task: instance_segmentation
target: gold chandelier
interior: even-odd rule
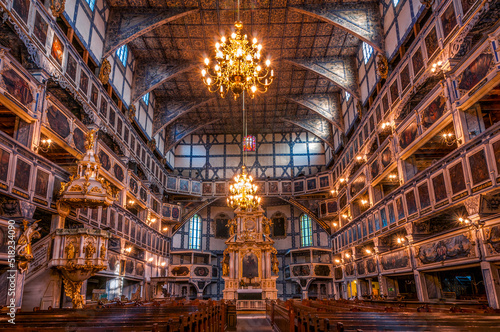
[[[246,210],[255,208],[260,205],[261,197],[256,194],[258,188],[257,185],[253,184],[253,179],[251,175],[247,174],[245,170],[245,166],[242,166],[242,173],[235,176],[234,179],[235,183],[230,186],[230,195],[227,199],[227,203],[229,207],[234,208],[238,208],[238,207],[242,210]]]
[[[215,43],[215,66],[210,68],[210,59],[205,57],[205,67],[202,71],[203,81],[211,93],[218,91],[223,99],[229,91],[232,91],[235,99],[246,89],[253,99],[256,92],[265,93],[273,81],[274,77],[274,71],[270,67],[270,60],[265,60],[265,66],[261,65],[261,55],[262,45],[254,38],[251,44],[246,35],[242,35],[241,31],[243,27],[243,23],[239,19],[239,0],[238,3],[238,20],[235,24],[236,31],[231,36],[228,40],[223,36],[220,43]]]

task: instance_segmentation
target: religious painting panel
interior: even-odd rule
[[[252,252],[250,252],[245,255],[242,260],[242,277],[250,279],[258,278],[259,276],[259,267],[257,255]]]
[[[111,161],[109,156],[105,151],[101,149],[98,154],[99,161],[101,162],[101,167],[107,171],[109,171],[111,167]]]
[[[5,149],[0,148],[0,181],[6,183],[8,178],[9,165],[10,161],[10,152],[3,150]],[[7,188],[2,188],[5,189]]]
[[[396,203],[396,207],[398,220],[404,219],[405,217],[405,213],[404,209],[402,196],[398,196],[395,201]]]
[[[337,208],[337,204],[336,200],[330,200],[332,201],[328,201],[326,205],[327,205],[327,211],[329,214],[336,213],[338,209]]]
[[[327,214],[327,208],[325,203],[321,203],[320,206],[320,215],[323,216]]]
[[[354,263],[349,263],[345,265],[345,271],[347,276],[353,276],[355,273]]]
[[[331,276],[330,275],[330,267],[327,265],[316,265],[314,268],[314,272],[316,276],[325,277]]]
[[[389,147],[388,147],[382,152],[381,157],[381,159],[382,167],[385,168],[391,164],[392,160],[392,153]]]
[[[191,183],[192,189],[192,193],[195,194],[201,194],[201,182],[199,181],[192,181]]]
[[[30,181],[31,171],[31,165],[27,162],[20,158],[17,158],[16,166],[16,170],[14,182],[14,186],[24,191],[28,191]]]
[[[77,69],[77,63],[74,57],[69,53],[68,52],[66,68],[66,73],[73,83],[76,83]]]
[[[463,161],[460,161],[448,169],[450,179],[452,179],[452,181],[450,181],[453,195],[454,194],[456,194],[466,190],[466,184],[463,167],[462,162]]]
[[[400,135],[399,140],[399,144],[401,148],[403,150],[413,143],[414,143],[418,135],[418,132],[417,123],[414,121],[404,129]]]
[[[413,72],[415,77],[414,79],[416,79],[417,75],[422,71],[423,71],[425,67],[423,58],[421,48],[418,48],[416,52],[413,54],[412,59]]]
[[[121,182],[123,182],[124,178],[124,172],[122,167],[120,167],[116,162],[113,169],[114,170],[114,174],[117,180]]]
[[[143,276],[145,271],[144,267],[144,263],[140,262],[136,262],[136,267],[135,274],[139,276]]]
[[[202,187],[202,191],[203,195],[211,195],[213,191],[213,183],[209,183],[203,182]]]
[[[396,78],[390,87],[391,101],[393,105],[399,98],[398,83]]]
[[[440,95],[431,102],[428,106],[424,108],[421,115],[422,123],[423,130],[426,130],[436,123],[446,111],[446,99],[444,96]]]
[[[334,272],[335,278],[336,280],[340,280],[343,279],[343,274],[342,267],[335,267]]]
[[[394,206],[392,202],[391,202],[389,203],[388,203],[387,207],[389,218],[389,223],[391,224],[396,222],[396,218],[395,213]]]
[[[307,179],[307,189],[308,191],[312,191],[317,189],[317,179],[315,178],[310,178],[312,179]]]
[[[179,182],[179,190],[183,192],[189,192],[189,180],[185,179],[180,179]]]
[[[84,72],[83,67],[80,71],[80,82],[79,87],[81,91],[84,95],[87,95],[89,83],[89,78],[85,71]]]
[[[282,238],[286,237],[286,218],[284,215],[280,214],[279,215],[273,216],[272,221],[273,222],[272,227],[272,234],[273,238]]]
[[[294,193],[299,193],[304,192],[304,180],[298,180],[294,181]]]
[[[86,136],[84,132],[79,128],[78,127],[74,129],[73,134],[73,139],[76,149],[83,153],[85,152],[85,144]]]
[[[131,177],[129,181],[129,188],[131,192],[135,195],[139,194],[138,193],[138,184],[136,180],[132,177]]]
[[[226,194],[226,183],[224,182],[216,182],[215,185],[215,194],[218,195],[222,195]]]
[[[417,204],[414,190],[412,188],[411,190],[405,193],[406,205],[408,211],[408,215],[410,215],[410,216],[418,211],[417,206]]]
[[[309,265],[296,265],[292,267],[292,272],[294,276],[309,276],[310,272],[310,268]]]
[[[467,236],[463,235],[459,235],[449,238],[424,244],[416,248],[416,256],[418,265],[423,265],[463,258],[474,257],[475,255],[473,245]]]
[[[10,95],[26,108],[31,109],[32,104],[35,100],[32,92],[28,82],[20,75],[13,69],[5,65],[3,70],[0,76],[1,80],[1,87],[5,89]]]
[[[368,258],[366,261],[366,268],[368,273],[373,273],[377,272],[377,265],[374,258]]]
[[[56,61],[59,65],[62,65],[64,52],[64,46],[58,36],[54,32],[53,39],[51,50],[51,55]]]
[[[453,3],[451,3],[445,11],[441,17],[441,22],[443,35],[443,39],[446,39],[454,29],[457,25],[457,22]]]
[[[434,198],[436,203],[437,203],[447,198],[447,194],[445,181],[443,172],[439,174],[432,178],[432,185],[434,193]]]
[[[369,234],[372,234],[374,231],[373,224],[373,220],[372,216],[368,216],[367,220],[368,226],[368,230]]]
[[[266,183],[261,181],[256,181],[255,184],[257,187],[256,195],[265,195],[266,191]]]
[[[172,268],[171,272],[173,276],[185,276],[189,275],[189,268],[185,266],[176,266]]]
[[[364,173],[362,173],[352,181],[350,191],[351,197],[353,197],[360,193],[363,188],[365,187],[366,181],[366,177]]]
[[[339,203],[340,209],[343,209],[347,204],[347,197],[345,193],[339,198]]]
[[[384,113],[387,113],[389,111],[389,107],[388,96],[389,95],[385,94],[384,95],[382,98],[382,103],[384,111]]]
[[[365,264],[364,261],[360,261],[356,263],[357,267],[357,269],[358,275],[362,275],[366,274]]]
[[[500,226],[496,225],[485,229],[485,241],[486,251],[487,251],[489,255],[495,255],[500,254]]]
[[[376,122],[376,123],[380,122],[382,119],[381,107],[380,104],[375,108]]]
[[[461,0],[460,3],[461,3],[463,16],[466,17],[469,11],[473,6],[476,2],[479,2],[476,0]]]
[[[489,173],[488,166],[484,149],[481,149],[473,154],[468,156],[469,168],[471,171],[470,173],[473,185],[477,185],[485,181],[489,180]]]
[[[425,38],[425,47],[426,45],[427,55],[428,59],[430,59],[438,49],[439,47],[438,39],[435,25]]]
[[[268,183],[269,189],[269,194],[278,194],[279,192],[279,183],[276,181],[272,181]]]
[[[401,250],[396,252],[395,252],[384,255],[381,258],[381,265],[383,270],[385,271],[403,268],[409,267],[409,265],[410,261],[407,253],[406,250]]]
[[[61,137],[64,138],[68,137],[70,133],[70,124],[67,117],[59,109],[52,105],[50,105],[47,110],[47,122],[50,128]]]
[[[175,220],[179,219],[180,215],[180,209],[177,207],[173,207],[172,210],[172,218]]]
[[[487,74],[494,64],[493,55],[489,52],[478,55],[478,57],[471,62],[457,78],[458,88],[460,90],[468,91],[478,84]]]
[[[420,209],[424,209],[430,206],[431,204],[428,183],[424,182],[417,187],[418,195],[419,195]]]
[[[177,178],[172,177],[168,177],[167,180],[167,189],[174,190],[178,189],[177,188]]]
[[[170,218],[171,216],[171,207],[167,204],[163,204],[162,212],[162,216],[165,218]]]
[[[382,228],[388,226],[388,221],[385,207],[382,207],[380,210],[380,218],[382,226]]]
[[[292,192],[292,183],[289,181],[283,181],[282,183],[281,181],[282,189],[282,193],[285,194],[291,194]]]
[[[380,173],[380,169],[378,159],[375,159],[370,166],[370,171],[371,179],[373,179],[377,177]]]
[[[194,269],[194,274],[199,277],[205,277],[209,275],[209,269],[206,267],[199,266]]]
[[[56,176],[54,176],[54,180],[52,188],[52,201],[54,202],[58,200],[60,196],[59,194],[63,180],[60,178]]]
[[[379,222],[380,218],[379,217],[379,213],[377,212],[376,211],[373,215],[373,223],[375,228],[375,232],[376,231],[380,230],[381,226],[381,224]]]
[[[494,155],[494,159],[496,166],[497,171],[497,175],[500,175],[500,140],[496,140],[498,141],[492,143],[492,147]]]
[[[401,86],[403,92],[408,88],[411,82],[410,74],[409,70],[409,66],[407,63],[400,72]]]
[[[96,85],[94,84],[92,84],[91,92],[91,96],[90,100],[93,105],[97,107],[98,97],[98,89]]]
[[[31,1],[29,0],[13,0],[12,7],[14,10],[25,24],[29,23],[28,22],[29,13],[30,9]]]
[[[47,38],[48,24],[41,15],[38,11],[36,11],[35,16],[35,20],[33,29],[33,33],[45,50],[45,46]]]
[[[108,120],[111,127],[114,128],[115,126],[115,121],[116,115],[114,110],[111,106],[109,109],[109,118]],[[136,153],[138,156],[139,158],[139,153]],[[139,147],[140,145],[138,144],[137,146]]]
[[[373,117],[373,115],[371,116],[370,117],[368,121],[369,129],[370,132],[374,132],[373,131],[375,127],[374,115]]]
[[[220,215],[215,218],[215,238],[226,239],[230,238],[229,237],[229,229],[228,224],[229,218],[225,215]]]
[[[38,168],[37,170],[35,186],[35,195],[45,198],[47,197],[48,190],[49,176],[50,175],[48,172],[41,170],[43,169]]]

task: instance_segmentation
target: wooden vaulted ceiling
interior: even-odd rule
[[[132,95],[135,101],[150,88],[158,102],[158,112],[168,113],[172,105],[186,104],[182,111],[168,116],[166,120],[156,127],[157,132],[166,128],[168,141],[169,131],[178,131],[175,126],[183,123],[187,126],[196,127],[195,132],[200,134],[241,133],[242,124],[241,97],[236,102],[230,94],[224,99],[208,91],[202,82],[200,72],[204,57],[211,56],[216,41],[223,35],[227,36],[231,33],[236,17],[236,1],[230,0],[109,0],[112,10],[130,11],[126,7],[133,7],[140,11],[153,9],[157,12],[182,9],[190,12],[159,24],[157,20],[151,19],[152,27],[127,40],[127,44],[141,69],[143,83],[135,77]],[[254,100],[247,99],[248,129],[250,134],[310,131],[331,140],[333,130],[342,126],[341,116],[333,115],[334,119],[327,119],[332,125],[329,134],[315,132],[310,130],[317,123],[325,123],[325,115],[317,112],[295,99],[317,94],[334,95],[342,91],[339,84],[319,73],[293,62],[294,60],[305,61],[323,58],[341,57],[353,60],[363,37],[356,33],[356,27],[346,28],[313,14],[296,9],[301,6],[347,6],[362,6],[367,3],[377,9],[377,4],[372,1],[298,0],[242,0],[240,14],[245,33],[263,43],[264,54],[271,59],[276,78],[267,93],[257,95]],[[158,64],[165,64],[171,72],[150,86],[144,87],[152,79],[144,73],[153,68],[156,74]],[[181,134],[172,133],[171,142],[178,140]],[[307,125],[302,125],[303,119],[309,119]],[[111,46],[107,51],[112,52]]]

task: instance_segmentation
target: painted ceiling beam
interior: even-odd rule
[[[381,16],[378,6],[378,2],[340,2],[336,3],[303,5],[290,7],[290,9],[303,14],[309,15],[338,27],[355,36],[361,40],[367,43],[380,52],[384,54],[384,41]]]
[[[181,116],[211,101],[215,100],[215,97],[210,99],[206,99],[202,101],[198,100],[177,100],[173,99],[167,100],[157,99],[157,103],[153,115],[153,137],[157,135],[161,130],[172,123],[176,120]]]
[[[334,93],[335,94],[322,94],[300,95],[290,96],[286,97],[286,99],[296,103],[320,115],[330,122],[334,126],[341,132],[344,132],[344,125],[338,94]]]
[[[166,127],[165,149],[164,152],[165,154],[170,150],[185,137],[194,132],[204,127],[213,124],[221,119],[217,119],[213,120],[207,122],[200,119],[195,119],[192,117],[183,117],[178,119]]]
[[[288,203],[297,208],[306,214],[314,221],[320,225],[328,234],[331,234],[331,230],[329,225],[325,222],[317,217],[315,213],[293,198],[291,197],[279,196],[282,200]]]
[[[284,60],[301,67],[314,72],[328,79],[340,87],[348,92],[357,99],[360,99],[359,94],[359,86],[357,80],[357,69],[354,57],[325,57],[323,58],[288,59],[284,59]]]
[[[103,58],[110,55],[123,45],[144,34],[162,25],[198,11],[198,9],[170,8],[166,9],[131,7],[111,7],[108,22],[105,39],[104,53]]]
[[[196,66],[195,64],[189,62],[177,61],[173,61],[170,63],[158,63],[145,59],[137,59],[138,64],[134,72],[131,96],[132,96],[132,103],[134,103],[147,93],[151,91],[162,84],[166,81],[182,73],[190,70]]]
[[[294,118],[284,118],[284,120],[297,126],[315,135],[321,139],[331,147],[333,148],[333,132],[331,123],[322,117],[317,116],[302,116]]]

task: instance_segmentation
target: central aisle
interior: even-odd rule
[[[265,313],[257,312],[255,313],[241,313],[243,314],[238,313],[237,318],[237,332],[260,332],[273,331],[273,330],[269,322],[267,321]]]

